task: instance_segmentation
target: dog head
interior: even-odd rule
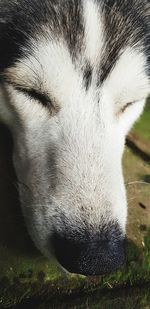
[[[14,163],[18,179],[21,203],[24,215],[31,235],[38,248],[47,256],[54,255],[60,264],[67,270],[87,275],[103,274],[114,270],[121,265],[124,259],[123,244],[127,214],[126,198],[121,163],[126,134],[142,112],[146,98],[149,92],[149,37],[148,18],[149,6],[148,1],[114,1],[74,0],[68,1],[30,0],[2,1],[0,5],[0,60],[1,82],[1,104],[0,111],[1,117],[9,126],[14,138]]]

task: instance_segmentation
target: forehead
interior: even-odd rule
[[[149,39],[148,16],[149,8],[148,1],[144,0],[129,0],[125,1],[117,0],[101,0],[97,1],[91,0],[31,0],[1,0],[0,7],[0,60],[1,58],[0,67],[1,71],[13,64],[15,60],[31,53],[30,42],[42,36],[46,40],[56,40],[63,39],[73,60],[77,59],[82,53],[86,46],[86,53],[84,53],[84,57],[90,67],[97,58],[101,59],[100,82],[104,80],[111,70],[115,63],[121,50],[129,45],[131,46],[140,45],[144,52],[148,61],[149,55]]]
[[[98,87],[105,84],[113,97],[114,101],[127,101],[139,99],[143,99],[149,93],[148,72],[148,52],[143,43],[143,33],[146,29],[145,21],[138,26],[138,16],[136,19],[136,28],[134,18],[139,11],[136,12],[137,6],[134,6],[134,15],[130,6],[130,1],[126,3],[126,7],[122,5],[119,1],[114,2],[106,1],[104,6],[103,1],[97,2],[90,0],[83,1],[79,0],[64,1],[64,6],[60,5],[60,1],[44,1],[43,6],[35,0],[29,6],[29,16],[27,20],[24,15],[28,11],[26,6],[27,0],[18,1],[18,5],[23,2],[24,6],[23,14],[24,22],[20,24],[19,31],[14,24],[14,33],[15,33],[19,50],[15,46],[15,62],[12,53],[4,70],[6,75],[9,80],[25,88],[32,88],[46,92],[50,92],[50,95],[58,101],[63,101],[74,95],[76,90],[76,96],[81,96],[82,89],[87,90],[92,83]],[[140,20],[144,17],[144,11],[141,7]],[[11,47],[6,54],[8,57]],[[17,37],[21,33],[20,42],[18,37]],[[27,27],[26,32],[22,27]],[[38,14],[41,8],[41,15]],[[13,15],[11,11],[11,19]],[[8,63],[12,61],[11,65]],[[45,15],[43,9],[45,9]]]
[[[112,70],[103,82],[104,83],[99,84],[99,76],[101,68],[101,62],[95,57],[95,53],[90,53],[88,43],[84,52],[89,58],[89,62],[96,62],[89,67],[83,56],[74,62],[73,62],[67,46],[64,41],[47,41],[40,39],[35,45],[33,41],[33,50],[30,56],[24,58],[13,66],[5,71],[6,80],[18,87],[25,89],[33,89],[46,94],[60,104],[66,102],[74,101],[73,97],[81,101],[85,100],[87,93],[91,97],[95,93],[100,94],[100,90],[104,89],[104,93],[108,93],[115,103],[123,102],[138,101],[147,97],[149,93],[149,79],[146,73],[146,60],[142,52],[128,46],[118,56],[118,58]],[[84,76],[88,70],[91,70],[91,75]],[[93,43],[93,37],[91,39]]]

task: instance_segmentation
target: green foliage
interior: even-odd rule
[[[134,132],[144,139],[149,141],[150,143],[150,99],[149,99],[144,111],[140,118],[138,122],[136,122],[135,127],[134,125],[133,132]]]

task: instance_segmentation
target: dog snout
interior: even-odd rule
[[[123,264],[125,259],[124,254],[124,237],[121,235],[110,235],[109,231],[109,236],[97,233],[94,235],[90,235],[89,233],[84,237],[80,235],[73,237],[74,236],[69,237],[60,235],[56,232],[53,236],[53,245],[56,258],[61,265],[67,270],[72,273],[76,273],[88,276],[96,275],[100,275],[114,271],[118,268]]]

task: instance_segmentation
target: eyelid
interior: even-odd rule
[[[51,99],[47,93],[43,93],[36,90],[32,88],[27,88],[23,87],[20,85],[16,84],[16,83],[5,80],[5,83],[12,86],[15,90],[31,98],[32,99],[37,101],[37,103],[42,105],[46,108],[47,108],[51,116],[55,116],[60,110],[60,107],[55,100],[55,98],[53,98]],[[54,101],[54,105],[53,103]]]
[[[128,102],[125,106],[124,105],[121,109],[122,114],[128,107],[134,104],[134,100],[133,102]]]
[[[15,86],[15,89],[30,97],[32,99],[36,100],[41,103],[42,103],[43,106],[48,107],[46,106],[51,105],[53,107],[54,107],[50,99],[46,94],[42,93],[39,92],[34,89],[30,88],[32,89],[28,89],[17,86]]]
[[[31,89],[23,87],[22,86],[15,83],[11,81],[5,80],[5,82],[9,85],[10,85],[16,90],[23,93],[25,95],[37,101],[43,105],[43,106],[48,107],[48,106],[54,108],[55,108],[50,98],[47,94],[40,92],[32,88]]]

